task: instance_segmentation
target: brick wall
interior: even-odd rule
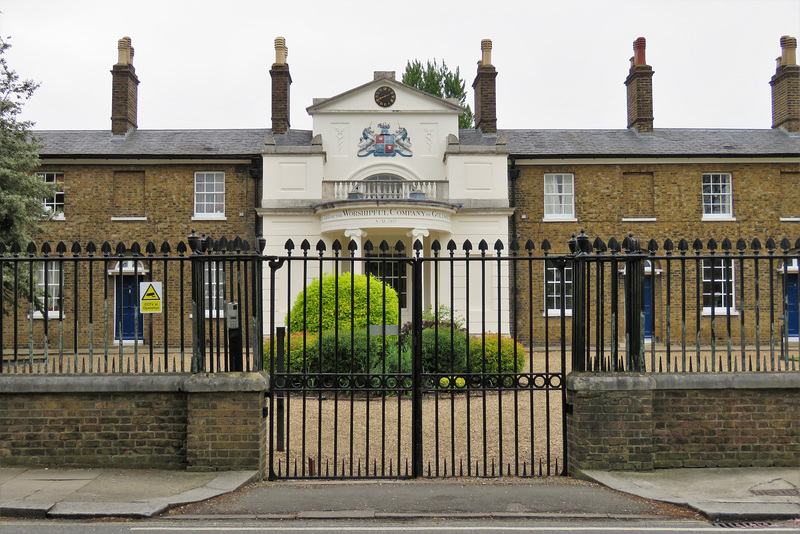
[[[266,424],[262,412],[268,380],[264,373],[233,373],[216,375],[181,375],[43,376],[0,376],[0,466],[107,467],[206,470],[257,470],[264,476],[266,461]]]
[[[263,475],[266,469],[266,456],[267,420],[261,416],[265,401],[265,390],[262,383],[221,375],[199,374],[187,381],[186,388],[190,394],[188,399],[187,460],[191,469],[198,470],[213,469],[257,469]]]
[[[736,373],[714,374],[630,374],[604,375],[588,373],[571,373],[567,381],[567,414],[568,471],[576,475],[585,470],[648,470],[656,468],[705,467],[797,466],[800,457],[800,372],[746,374]]]

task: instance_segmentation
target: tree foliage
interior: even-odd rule
[[[32,122],[19,120],[23,105],[33,94],[39,84],[29,79],[21,80],[18,74],[8,66],[5,54],[11,45],[0,36],[0,241],[6,244],[19,243],[23,250],[33,234],[42,230],[40,223],[48,218],[49,214],[44,207],[43,200],[54,195],[54,189],[35,176],[35,169],[39,166],[38,145],[31,132]],[[20,298],[27,298],[31,293],[31,281],[26,269],[14,270],[11,264],[5,263],[2,269],[2,295],[5,303]],[[38,295],[34,295],[35,306],[40,307]],[[8,312],[4,306],[3,312]]]
[[[4,53],[12,46],[0,37],[0,241],[7,243],[18,242],[24,247],[31,235],[41,230],[39,223],[47,219],[49,214],[44,208],[43,199],[52,196],[54,192],[53,188],[34,175],[39,163],[37,151],[39,147],[31,131],[33,123],[19,120],[23,105],[33,94],[39,84],[30,79],[21,80],[17,73],[9,67]]]
[[[465,81],[460,77],[460,71],[458,67],[452,72],[443,61],[440,66],[435,58],[432,63],[429,59],[424,67],[419,60],[408,61],[402,79],[403,83],[440,98],[457,98],[459,103],[465,110],[459,118],[459,129],[470,129],[474,127],[474,118],[473,113],[466,101],[467,93]]]

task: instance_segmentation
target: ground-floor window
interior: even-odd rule
[[[47,261],[39,264],[36,274],[36,287],[39,306],[37,312],[43,313],[45,310],[49,313],[58,313],[61,307],[61,291],[62,283],[61,276],[62,272],[60,263],[55,261]]]
[[[548,315],[555,314],[560,314],[562,309],[562,290],[563,292],[564,310],[568,312],[572,311],[572,267],[564,265],[560,266],[552,261],[548,260],[545,265],[545,290],[546,312]]]
[[[390,261],[392,262],[380,261],[380,257],[387,258],[400,258],[405,257],[405,253],[397,251],[394,246],[390,246],[385,254],[379,250],[374,250],[367,252],[366,257],[375,258],[375,261],[366,262],[365,267],[365,274],[371,274],[381,279],[397,292],[400,306],[402,310],[407,307],[407,301],[408,265],[404,262]]]
[[[204,268],[204,285],[205,305],[206,315],[212,317],[223,316],[226,304],[226,295],[225,291],[226,273],[224,267],[224,262],[209,261]]]
[[[735,286],[734,281],[734,274],[733,261],[729,259],[717,259],[715,260],[703,260],[702,264],[703,286],[703,304],[704,312],[710,313],[712,309],[717,313],[724,313],[735,310],[734,290]]]

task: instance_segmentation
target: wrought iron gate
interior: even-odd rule
[[[302,243],[298,256],[291,241],[286,244],[287,256],[271,258],[269,288],[271,334],[265,367],[271,374],[270,436],[270,477],[275,478],[334,478],[490,476],[545,476],[562,474],[565,464],[564,379],[567,368],[565,329],[568,265],[558,256],[534,255],[531,242],[525,256],[516,248],[506,255],[499,241],[491,252],[483,241],[475,254],[468,240],[459,249],[452,240],[445,251],[435,240],[426,251],[418,240],[407,257],[402,240],[392,247],[384,241],[376,252],[369,241],[364,244],[363,256],[356,257],[356,245],[352,241],[345,256],[338,240],[329,252],[321,240],[313,253],[309,242]],[[541,275],[547,267],[553,269],[552,292],[542,291]],[[401,273],[386,285],[378,278],[360,273]],[[543,304],[547,294],[560,309],[557,313]]]

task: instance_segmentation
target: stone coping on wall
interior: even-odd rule
[[[0,376],[0,393],[10,394],[31,393],[126,393],[183,392],[196,393],[242,391],[267,391],[269,387],[269,376],[263,372],[251,372],[247,373],[223,373],[132,375],[115,374],[93,375],[12,375]]]
[[[674,390],[733,389],[749,390],[758,389],[791,389],[800,388],[800,371],[794,372],[733,373],[716,373],[712,374],[698,373],[617,373],[613,374],[580,372],[574,372],[567,375],[566,385],[568,390],[577,391],[629,391]]]

